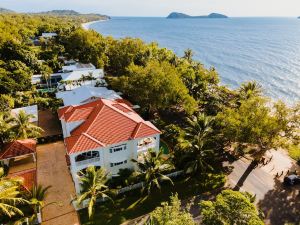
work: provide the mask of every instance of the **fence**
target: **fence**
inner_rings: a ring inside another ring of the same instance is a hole
[[[118,195],[121,194],[125,193],[129,191],[142,188],[144,184],[144,182],[139,182],[139,183],[127,186],[118,190],[117,193]],[[78,205],[76,201],[73,201],[73,205],[76,210],[79,210],[87,207],[88,205],[89,199],[87,199],[83,201],[81,205]],[[184,172],[183,170],[179,171],[176,171],[172,173],[165,175],[170,178],[172,177],[176,177],[181,175],[185,173]],[[103,202],[108,200],[104,198],[103,198],[99,199],[97,199],[97,202]]]

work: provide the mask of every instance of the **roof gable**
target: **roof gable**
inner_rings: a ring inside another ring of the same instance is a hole
[[[66,138],[67,150],[69,154],[72,153],[79,152],[105,146],[119,143],[137,138],[146,137],[152,135],[159,134],[160,132],[156,127],[149,122],[143,120],[134,110],[124,103],[119,103],[115,101],[105,99],[101,99],[93,102],[78,106],[74,106],[74,108],[65,113],[64,117],[67,122],[73,121],[76,118],[83,118],[85,121],[71,132],[71,137]]]
[[[17,140],[12,142],[5,145],[3,149],[0,153],[0,159],[6,159],[29,154],[37,152],[36,151],[36,141],[32,139],[26,139],[24,140]]]

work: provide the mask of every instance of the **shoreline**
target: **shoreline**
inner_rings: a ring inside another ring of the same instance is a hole
[[[104,22],[109,20],[107,19],[101,19],[103,20],[99,20],[91,21],[86,23],[82,23],[81,26],[84,30],[89,30],[91,25],[98,22]]]

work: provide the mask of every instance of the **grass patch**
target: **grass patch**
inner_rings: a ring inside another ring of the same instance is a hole
[[[299,144],[297,145],[292,145],[288,147],[288,150],[290,157],[297,161],[300,161],[300,146]]]
[[[185,199],[223,186],[225,181],[224,175],[209,175],[205,180],[191,179],[187,181],[183,180],[184,179],[174,181],[174,187],[168,183],[162,184],[162,191],[157,191],[150,196],[147,200],[132,209],[127,208],[140,198],[140,193],[138,189],[132,192],[129,192],[125,195],[115,200],[114,199],[114,203],[109,202],[109,201],[97,206],[94,218],[90,221],[89,221],[86,209],[79,211],[80,220],[82,225],[118,225],[124,222],[138,217],[148,213],[152,211],[164,201],[168,201],[171,194],[177,192],[180,199]]]

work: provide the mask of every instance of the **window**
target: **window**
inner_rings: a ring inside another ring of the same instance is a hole
[[[110,167],[118,166],[123,164],[127,164],[127,160],[123,160],[125,161],[122,161],[114,163],[110,163]]]
[[[110,153],[118,152],[124,150],[126,150],[126,145],[119,145],[121,146],[117,146],[110,148],[109,152],[110,150]]]
[[[86,160],[94,158],[98,158],[99,156],[99,152],[97,151],[91,151],[89,152],[85,152],[75,157],[75,161],[77,162]]]

